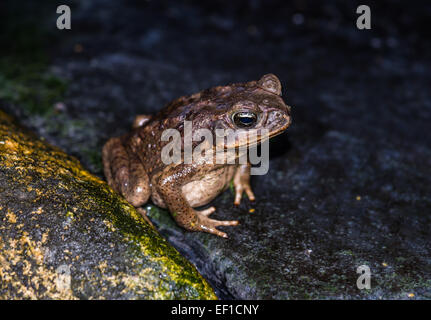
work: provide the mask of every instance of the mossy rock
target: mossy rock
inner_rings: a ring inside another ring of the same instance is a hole
[[[216,299],[214,291],[191,264],[185,259],[142,218],[133,207],[110,189],[108,185],[85,170],[76,159],[49,145],[16,125],[8,115],[0,111],[0,299]]]

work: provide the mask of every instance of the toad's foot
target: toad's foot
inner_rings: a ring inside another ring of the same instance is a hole
[[[234,205],[238,205],[240,204],[243,192],[245,191],[250,201],[255,201],[255,197],[250,185],[250,165],[243,165],[238,168],[233,180],[233,182],[235,189],[235,196]]]
[[[200,211],[199,212],[201,215],[208,216],[216,211],[216,208],[213,206],[212,206],[208,208]]]
[[[250,201],[255,201],[255,197],[253,192],[252,191],[250,184],[246,183],[248,184],[245,184],[235,185],[235,196],[234,205],[238,205],[240,204],[243,192],[245,191]]]
[[[146,210],[143,208],[136,208],[136,211],[142,215],[144,219],[148,224],[154,228],[155,228],[153,224],[147,215],[147,210]]]
[[[193,226],[195,231],[202,231],[217,235],[224,238],[228,238],[227,234],[215,228],[218,226],[235,226],[239,224],[239,222],[235,220],[227,221],[221,221],[212,219],[208,217],[211,214],[216,211],[215,207],[211,207],[201,211],[196,211],[197,221],[197,225]]]

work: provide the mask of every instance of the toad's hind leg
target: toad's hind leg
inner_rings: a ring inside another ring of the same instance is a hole
[[[104,172],[109,185],[116,191],[123,195],[127,201],[135,207],[139,207],[146,203],[150,195],[149,179],[139,158],[132,152],[127,152],[126,146],[122,142],[121,138],[112,138],[104,146],[102,154],[103,158]]]

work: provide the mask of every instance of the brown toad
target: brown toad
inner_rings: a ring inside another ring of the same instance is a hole
[[[252,202],[255,198],[250,186],[250,164],[208,163],[194,160],[190,163],[182,162],[166,164],[162,159],[163,148],[170,142],[162,140],[162,133],[167,129],[177,129],[180,135],[178,150],[184,155],[185,143],[185,122],[190,121],[194,133],[199,129],[207,129],[214,134],[216,129],[249,130],[268,129],[270,138],[282,132],[291,124],[290,109],[281,99],[281,85],[279,80],[274,74],[267,74],[257,81],[215,87],[190,96],[181,97],[171,102],[154,116],[141,115],[136,117],[132,131],[120,137],[110,139],[103,148],[104,172],[110,186],[125,197],[128,202],[138,208],[145,204],[150,197],[157,206],[168,208],[177,223],[184,228],[191,231],[203,231],[227,238],[227,234],[215,228],[219,226],[236,226],[239,221],[220,221],[209,218],[209,215],[215,211],[214,207],[199,211],[192,208],[206,205],[233,183],[235,190],[235,204],[238,205],[244,191]],[[235,144],[224,148],[250,147],[250,142],[246,140],[235,140]],[[146,210],[139,209],[145,215]]]

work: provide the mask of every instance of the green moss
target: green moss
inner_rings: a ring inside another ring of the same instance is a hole
[[[6,4],[6,11],[11,13],[0,17],[0,26],[1,30],[0,41],[3,45],[0,60],[0,99],[17,106],[30,113],[45,114],[53,111],[53,104],[61,100],[66,90],[66,82],[54,75],[48,69],[49,60],[46,49],[54,34],[41,24],[44,18],[42,6],[34,6],[31,11],[21,8],[11,2]]]
[[[343,250],[338,253],[341,255],[343,255],[352,256],[352,257],[356,255],[350,250]]]
[[[60,101],[64,95],[66,88],[66,82],[54,76],[47,71],[45,65],[39,64],[29,64],[20,62],[16,57],[12,56],[0,57],[0,98],[12,104],[20,106],[31,113],[45,114],[52,111],[54,103]]]
[[[78,160],[26,133],[12,122],[11,118],[0,111],[0,179],[15,192],[0,199],[0,216],[0,229],[7,231],[0,233],[0,244],[12,243],[8,246],[0,250],[0,298],[22,297],[39,298],[76,298],[88,291],[88,286],[96,288],[86,295],[95,298],[111,297],[109,291],[103,293],[107,288],[113,291],[122,289],[118,297],[157,299],[216,299],[213,290],[192,265],[148,224],[139,213],[104,182],[91,174],[82,167]],[[88,261],[77,260],[72,266],[77,270],[85,269],[87,265],[97,264],[100,272],[92,268],[85,270],[85,276],[77,277],[75,288],[71,291],[61,293],[55,288],[56,274],[51,267],[44,263],[43,253],[48,251],[62,251],[73,257],[87,255]],[[88,252],[87,242],[90,234],[92,238],[100,236],[112,239],[111,247],[104,243],[99,244],[97,252]],[[72,242],[85,244],[64,249],[68,242],[63,240],[83,221]],[[13,243],[17,239],[22,239],[23,246],[31,245],[31,250],[36,256],[29,261],[22,248]],[[35,240],[39,235],[34,224],[45,225],[46,242]],[[16,277],[18,265],[27,265],[26,274],[24,278]],[[102,251],[113,253],[111,248],[121,246],[119,251],[120,259],[116,256],[97,254]],[[34,288],[26,278],[43,283],[43,287]],[[13,202],[17,189],[21,198]],[[22,202],[22,197],[34,199]],[[11,265],[8,261],[21,262]],[[20,288],[20,292],[15,292],[13,288]],[[7,234],[14,234],[13,240]],[[48,292],[43,288],[52,288]],[[15,211],[8,211],[15,207]],[[1,219],[4,215],[8,219]]]
[[[86,148],[81,150],[83,155],[84,154],[90,163],[92,171],[97,172],[103,172],[103,164],[101,154],[100,155],[100,150],[94,149],[90,149]]]
[[[147,205],[146,208],[147,212],[147,216],[151,218],[159,223],[164,226],[173,227],[177,226],[174,220],[168,211],[153,205]]]
[[[235,189],[233,179],[230,181],[229,188],[231,192],[231,193],[235,195]]]

